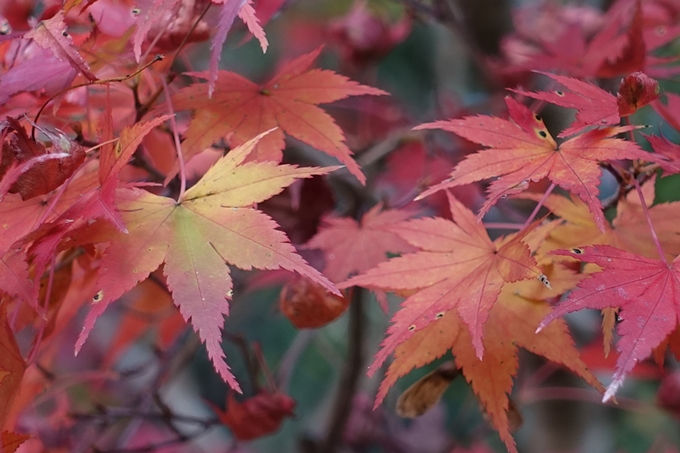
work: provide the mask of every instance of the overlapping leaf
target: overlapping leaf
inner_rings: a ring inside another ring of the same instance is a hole
[[[88,80],[93,81],[98,78],[93,74],[85,61],[74,46],[72,37],[68,34],[63,11],[58,11],[52,18],[42,21],[32,30],[25,35],[25,38],[31,38],[40,46],[50,51],[59,59],[67,62],[75,69],[84,75]]]
[[[592,274],[581,282],[576,289],[541,324],[540,328],[544,328],[552,321],[568,313],[586,308],[603,309],[609,307],[620,307],[618,332],[621,337],[617,344],[617,348],[620,353],[616,373],[604,396],[604,401],[611,399],[623,383],[626,376],[638,362],[650,356],[654,348],[661,344],[677,326],[680,309],[680,257],[669,263],[664,261],[647,258],[609,246],[594,246],[568,251],[559,251],[554,253],[573,257],[585,262],[594,263],[601,267],[603,271]]]
[[[352,152],[344,142],[344,134],[329,115],[316,105],[336,101],[351,96],[368,94],[377,95],[388,94],[381,90],[361,85],[331,71],[309,68],[320,52],[320,48],[285,65],[275,77],[264,85],[260,86],[232,72],[220,71],[214,93],[209,97],[206,83],[195,84],[181,90],[173,96],[173,105],[178,109],[194,109],[195,113],[187,131],[182,146],[184,154],[188,158],[202,151],[221,138],[228,136],[231,144],[235,146],[258,134],[275,127],[279,128],[261,140],[251,157],[260,160],[281,161],[284,144],[284,132],[297,139],[338,159],[363,183],[366,179],[357,163],[352,158]],[[205,79],[210,78],[207,73],[194,74]]]
[[[391,229],[412,245],[419,247],[422,251],[403,255],[385,262],[361,275],[354,277],[339,285],[340,288],[355,285],[388,290],[418,290],[404,301],[401,309],[394,316],[381,349],[369,369],[370,374],[374,373],[397,346],[442,317],[449,311],[456,311],[471,333],[471,342],[476,356],[481,358],[484,352],[483,327],[489,316],[489,311],[496,301],[504,284],[540,275],[528,248],[521,240],[529,230],[508,240],[491,241],[484,228],[475,218],[473,214],[449,194],[450,207],[455,223],[441,218],[426,218],[403,222]]]
[[[581,277],[563,268],[554,268],[556,272],[548,272],[550,280],[555,283],[549,290],[537,280],[517,282],[505,286],[491,310],[484,331],[483,343],[485,348],[484,356],[480,359],[471,346],[472,335],[456,311],[449,311],[442,318],[416,333],[395,349],[394,358],[377,394],[376,405],[380,403],[396,380],[414,368],[422,366],[451,351],[455,357],[456,365],[461,370],[490,417],[490,421],[510,452],[516,452],[515,442],[511,435],[507,412],[510,394],[518,366],[518,347],[522,347],[570,369],[600,391],[605,390],[582,361],[564,322],[549,325],[550,330],[535,334],[535,330],[543,317],[552,311],[547,303],[536,298],[557,295],[577,282]]]
[[[95,297],[76,347],[82,346],[98,317],[106,307],[163,263],[168,286],[185,320],[189,320],[207,347],[208,354],[220,375],[235,389],[240,389],[225,361],[220,342],[224,315],[228,313],[228,301],[231,297],[232,282],[226,262],[243,269],[284,269],[294,271],[322,285],[330,291],[339,294],[334,285],[301,258],[271,218],[250,206],[278,193],[297,179],[328,173],[333,168],[301,168],[291,165],[278,165],[273,162],[243,162],[261,137],[257,137],[231,152],[212,167],[197,184],[187,191],[183,199],[178,201],[137,189],[118,189],[115,203],[130,234],[114,230],[107,222],[100,222],[81,234],[93,242],[110,241],[100,265],[100,275],[97,285],[99,292]]]
[[[406,211],[392,210],[380,211],[381,206],[377,205],[366,213],[362,218],[360,223],[351,218],[327,218],[317,234],[304,246],[308,248],[317,248],[323,250],[326,261],[326,265],[323,270],[325,275],[335,282],[340,282],[354,273],[360,273],[376,266],[387,259],[387,253],[401,253],[412,252],[417,249],[410,245],[390,229],[395,224],[405,220],[412,215]]]
[[[566,88],[567,91],[561,90],[534,92],[514,90],[518,93],[536,99],[543,100],[564,107],[577,109],[576,119],[569,127],[560,133],[559,137],[569,136],[579,132],[588,127],[618,125],[620,120],[616,97],[610,93],[593,84],[569,77],[541,72]]]
[[[499,177],[489,185],[487,199],[480,212],[480,217],[502,197],[522,192],[527,186],[529,181],[537,181],[546,178],[581,198],[588,206],[600,230],[604,230],[605,221],[598,195],[601,172],[599,162],[615,159],[637,159],[659,161],[655,156],[640,149],[636,143],[612,137],[623,132],[630,131],[631,127],[613,127],[589,131],[568,140],[558,146],[545,127],[543,121],[526,107],[507,96],[506,100],[511,120],[481,115],[420,125],[415,129],[444,129],[488,148],[468,156],[454,168],[449,179],[428,189],[418,197],[422,198],[443,189],[471,183],[485,179]]]

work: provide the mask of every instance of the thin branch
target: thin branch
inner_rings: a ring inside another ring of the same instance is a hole
[[[328,453],[335,453],[341,441],[351,410],[354,397],[363,368],[364,359],[363,354],[363,346],[365,334],[366,321],[363,307],[365,290],[356,287],[349,309],[348,346],[349,353],[340,383],[326,436],[320,444],[319,452]]]

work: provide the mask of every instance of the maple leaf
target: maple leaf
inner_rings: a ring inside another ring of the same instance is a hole
[[[522,192],[530,181],[538,181],[546,177],[557,185],[575,194],[586,203],[595,218],[598,228],[604,232],[605,222],[598,196],[601,171],[598,164],[603,161],[614,159],[640,159],[648,161],[661,161],[654,156],[642,150],[633,142],[612,137],[623,132],[630,131],[635,127],[614,127],[592,130],[563,142],[559,147],[547,130],[542,120],[530,110],[510,97],[505,97],[511,120],[481,115],[423,124],[414,129],[443,129],[489,148],[468,156],[456,166],[448,179],[424,191],[417,199],[421,199],[437,191],[494,177],[499,177],[489,185],[487,199],[480,211],[479,216],[483,215],[502,197]]]
[[[4,453],[14,453],[19,447],[24,442],[30,438],[30,436],[26,434],[21,434],[3,430],[0,434],[0,446],[3,452]]]
[[[604,396],[603,401],[611,399],[622,385],[627,374],[632,370],[636,363],[650,356],[654,348],[661,344],[678,325],[678,315],[680,296],[680,256],[670,263],[664,261],[647,258],[609,246],[592,246],[581,249],[573,249],[569,251],[557,251],[552,253],[568,256],[600,266],[603,271],[594,273],[582,281],[556,309],[542,321],[539,330],[545,327],[552,321],[568,313],[586,308],[603,309],[609,307],[619,307],[620,322],[617,329],[620,339],[617,344],[617,349],[620,353],[615,374]]]
[[[565,87],[568,91],[560,90],[536,92],[529,92],[521,90],[512,90],[516,93],[536,99],[543,100],[563,107],[577,109],[575,121],[566,129],[561,132],[557,137],[564,137],[573,135],[591,126],[608,126],[620,123],[620,118],[616,97],[610,93],[593,84],[569,77],[537,71],[539,73],[549,77]]]
[[[451,350],[456,363],[482,404],[494,427],[510,452],[517,452],[511,432],[508,416],[510,395],[518,366],[518,347],[522,347],[547,359],[565,366],[583,378],[591,385],[600,391],[604,389],[580,358],[564,321],[550,326],[551,330],[535,334],[535,330],[543,317],[550,313],[551,308],[546,302],[533,298],[538,295],[555,296],[571,286],[580,276],[564,269],[553,268],[554,272],[547,270],[549,281],[557,283],[549,290],[537,279],[507,284],[500,293],[497,303],[490,309],[483,340],[485,348],[484,356],[480,359],[471,345],[472,335],[460,316],[453,310],[414,335],[397,347],[394,353],[394,360],[390,365],[376,397],[376,406],[380,403],[397,380],[415,368],[431,362]]]
[[[101,261],[97,294],[76,345],[76,352],[81,348],[96,320],[108,305],[165,262],[164,273],[175,303],[186,320],[190,318],[193,326],[207,347],[208,354],[220,376],[236,390],[239,386],[226,364],[221,346],[221,330],[231,297],[232,282],[226,262],[243,269],[284,269],[294,271],[320,284],[333,293],[340,294],[334,285],[300,257],[272,219],[250,206],[277,194],[297,179],[325,174],[336,168],[299,168],[293,165],[278,165],[273,162],[243,162],[262,136],[258,136],[220,159],[180,201],[152,194],[137,188],[118,188],[115,203],[130,234],[112,230],[108,223],[99,222],[91,232],[78,232],[79,237],[89,237],[92,242],[110,242]]]
[[[81,73],[90,81],[94,81],[98,78],[92,73],[87,64],[77,51],[73,45],[73,40],[67,31],[67,27],[64,21],[64,12],[60,10],[51,18],[40,22],[35,28],[24,35],[26,39],[32,38],[40,47],[51,51],[58,58],[69,63],[73,68]]]
[[[373,374],[397,346],[449,312],[455,310],[472,334],[471,343],[478,358],[483,356],[483,325],[487,320],[489,311],[495,302],[505,283],[540,276],[527,246],[520,241],[531,229],[508,240],[500,239],[493,243],[484,228],[467,208],[449,194],[449,204],[455,223],[441,218],[425,218],[403,222],[390,229],[412,245],[418,247],[423,251],[403,255],[382,263],[377,267],[342,283],[337,287],[344,288],[355,285],[390,290],[418,290],[403,302],[402,307],[394,316],[380,349],[369,369],[369,374]]]
[[[610,226],[605,224],[605,231],[598,230],[593,217],[585,204],[578,199],[571,199],[563,196],[552,194],[544,200],[543,205],[566,222],[551,230],[538,249],[540,256],[554,250],[593,245],[609,245],[651,258],[658,256],[658,251],[648,225],[638,194],[633,190],[626,197],[619,200],[616,206],[617,213]],[[655,193],[655,177],[642,185],[642,191],[650,218],[654,226],[657,238],[669,260],[680,254],[680,226],[674,217],[680,203],[662,203],[652,206]],[[518,197],[537,201],[542,198],[542,194],[522,193]]]
[[[21,54],[17,56],[18,62],[9,69],[0,75],[0,104],[6,104],[12,96],[18,93],[32,91],[41,91],[48,96],[54,95],[70,86],[78,73],[68,62],[60,60],[50,52],[32,44]],[[30,54],[29,58],[22,59],[20,58]],[[36,71],[35,67],[40,67],[41,71]]]
[[[308,69],[321,52],[319,48],[285,65],[275,77],[262,87],[232,72],[220,71],[215,91],[210,99],[206,83],[194,84],[181,90],[173,96],[173,104],[178,110],[195,109],[195,113],[186,133],[182,148],[187,159],[202,151],[221,138],[231,134],[229,141],[234,146],[244,143],[249,138],[274,127],[280,127],[261,140],[251,158],[258,160],[281,161],[284,144],[284,132],[297,139],[338,159],[364,184],[365,178],[358,165],[352,158],[352,151],[345,145],[343,133],[328,114],[316,105],[333,102],[351,96],[368,94],[377,95],[388,94],[381,90],[361,85],[329,70]],[[197,77],[208,79],[208,73],[195,73]]]
[[[680,121],[677,119],[680,118],[680,95],[672,93],[665,93],[667,104],[664,105],[660,100],[653,101],[652,106],[657,113],[670,125],[676,130],[680,131]]]
[[[653,135],[644,135],[645,139],[649,142],[655,152],[665,157],[665,161],[660,162],[660,165],[667,174],[672,174],[680,173],[680,145],[673,143],[665,137]]]
[[[326,262],[323,272],[331,281],[339,282],[345,279],[353,273],[360,273],[376,266],[387,259],[387,253],[401,253],[412,252],[417,249],[409,244],[390,229],[398,222],[406,220],[412,215],[407,211],[391,210],[381,211],[382,206],[378,204],[372,208],[362,217],[360,222],[348,217],[333,217],[325,218],[319,232],[305,244],[304,248],[323,250]]]
[[[62,133],[54,133],[47,130],[40,130],[53,141],[53,147],[48,150],[41,144],[29,138],[23,126],[14,118],[9,117],[0,124],[3,135],[10,131],[2,145],[3,158],[0,164],[0,178],[4,178],[0,187],[0,200],[8,193],[20,193],[23,201],[52,191],[66,181],[83,162],[85,158],[84,148],[73,142]],[[11,170],[7,169],[8,165],[12,160],[20,165]],[[4,189],[9,186],[9,190]]]
[[[244,22],[253,35],[257,38],[264,54],[268,47],[268,42],[261,26],[255,14],[255,11],[252,5],[252,0],[226,0],[221,7],[217,29],[215,36],[211,44],[210,72],[208,97],[213,95],[218,72],[218,66],[224,42],[237,14]]]

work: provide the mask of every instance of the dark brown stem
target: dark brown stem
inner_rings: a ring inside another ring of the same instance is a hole
[[[340,383],[326,435],[317,451],[325,453],[334,453],[341,442],[345,427],[348,420],[364,363],[363,350],[365,331],[365,320],[363,310],[365,289],[355,288],[352,300],[349,308],[348,345],[348,355],[347,360]]]

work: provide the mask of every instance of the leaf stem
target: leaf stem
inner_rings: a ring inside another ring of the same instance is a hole
[[[52,294],[56,264],[56,258],[57,254],[55,253],[52,257],[47,286],[45,293],[43,305],[43,315],[40,321],[40,327],[35,339],[33,346],[26,360],[27,365],[31,364],[34,362],[41,344],[47,322],[47,314],[49,307]]]
[[[134,77],[158,61],[160,61],[165,57],[159,53],[154,58],[131,74],[119,77],[86,82],[68,87],[50,97],[41,107],[33,120],[33,124],[37,124],[39,118],[44,110],[50,102],[59,96],[74,89],[84,87],[95,85],[104,85],[113,82],[122,82]],[[35,141],[35,125],[32,126],[31,138]]]
[[[661,260],[668,265],[668,262],[665,256],[664,252],[657,235],[653,225],[645,199],[640,187],[639,183],[635,177],[633,179],[638,196],[640,200],[644,215],[647,221],[651,235],[652,235],[653,241],[656,246]]]
[[[500,229],[515,230],[519,230],[523,229],[525,225],[522,225],[518,223],[513,223],[491,222],[484,222],[483,224],[486,229]]]
[[[525,228],[534,220],[545,201],[550,194],[556,187],[555,183],[551,183],[551,184],[545,192],[542,197],[538,202],[536,206],[531,214],[525,222],[521,229],[523,230]]]
[[[171,115],[170,121],[173,134],[174,142],[177,152],[179,166],[180,182],[180,191],[177,199],[179,203],[183,198],[186,188],[186,171],[178,132],[177,131],[177,126],[175,118],[175,113],[169,93],[169,89],[165,77],[160,79],[164,89],[166,105],[169,113]]]

